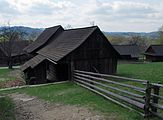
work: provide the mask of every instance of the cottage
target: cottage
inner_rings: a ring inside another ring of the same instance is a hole
[[[152,45],[148,47],[144,54],[146,58],[147,61],[155,62],[159,62],[163,61],[163,45]]]
[[[35,56],[31,59],[28,61],[21,67],[25,74],[28,79],[33,78],[35,78],[35,80],[30,81],[30,84],[33,84],[49,82],[59,81],[71,79],[72,72],[74,69],[86,71],[90,71],[108,74],[114,74],[116,73],[117,63],[117,58],[119,54],[117,52],[112,46],[104,35],[97,26],[82,28],[65,30],[60,26],[56,26],[58,27],[47,28],[50,29],[54,29],[54,31],[52,35],[51,33],[51,37],[44,35],[47,32],[43,32],[40,36],[46,36],[45,39],[47,42],[42,43],[43,39],[39,40],[38,38],[36,44],[38,45],[37,47],[33,48],[31,45],[28,47],[30,52],[32,51],[36,51]],[[40,43],[42,44],[38,44],[37,42],[42,42]],[[47,29],[44,30],[47,31]]]
[[[138,60],[139,58],[140,53],[139,49],[137,45],[114,45],[114,47],[120,55],[120,59],[123,60],[128,60],[126,61],[134,60]]]
[[[19,65],[23,63],[28,60],[28,56],[24,54],[26,53],[23,52],[23,49],[29,45],[29,42],[28,41],[20,40],[22,41],[18,40],[20,41],[13,41],[12,44],[7,41],[5,42],[1,42],[0,45],[0,66],[4,66],[8,65],[8,60],[11,55],[11,57],[13,65]]]

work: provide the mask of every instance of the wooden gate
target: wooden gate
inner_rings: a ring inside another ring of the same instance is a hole
[[[115,103],[124,107],[135,111],[139,113],[145,117],[146,118],[150,117],[155,116],[162,118],[163,118],[163,105],[161,105],[161,101],[163,104],[163,97],[159,95],[161,89],[159,88],[163,88],[163,85],[161,84],[150,83],[150,82],[146,80],[135,79],[124,77],[122,77],[111,75],[102,74],[90,72],[75,70],[74,71],[74,82],[82,86],[83,87],[88,89],[98,94]]]

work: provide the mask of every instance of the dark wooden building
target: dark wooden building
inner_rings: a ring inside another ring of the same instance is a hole
[[[18,65],[22,64],[26,61],[28,60],[28,56],[23,52],[23,49],[29,45],[29,42],[27,41],[22,40],[20,41],[13,41],[12,43],[8,42],[1,42],[0,45],[0,66],[7,66],[8,64],[8,60],[10,56],[11,56],[11,57],[13,64],[14,65]]]
[[[35,77],[35,82],[31,81],[31,84],[44,83],[48,81],[59,81],[71,79],[72,70],[77,69],[77,70],[90,71],[108,74],[114,74],[116,73],[117,63],[117,58],[119,55],[118,53],[109,42],[107,39],[97,26],[83,28],[64,30],[61,26],[57,26],[52,29],[57,28],[57,30],[49,38],[50,40],[45,39],[47,42],[42,44],[41,46],[35,48],[36,53],[34,57],[25,63],[22,67],[22,69],[26,75],[27,78],[30,79],[30,77]],[[44,31],[41,35],[42,36],[46,36]],[[29,48],[33,49],[34,48],[30,46],[27,48]],[[39,41],[39,39],[36,40]]]
[[[146,58],[147,61],[155,62],[159,62],[163,61],[163,45],[152,45],[148,47],[144,54]]]
[[[134,60],[138,60],[139,58],[140,53],[139,49],[137,45],[113,45],[116,50],[120,55],[120,60],[128,60],[126,61]]]

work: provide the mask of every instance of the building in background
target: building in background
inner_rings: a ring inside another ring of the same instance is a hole
[[[147,61],[155,62],[159,62],[163,61],[163,45],[152,45],[148,47],[144,54]]]
[[[140,53],[139,49],[137,45],[113,45],[114,47],[120,55],[120,60],[133,61],[134,61],[137,60],[135,61],[139,60]]]

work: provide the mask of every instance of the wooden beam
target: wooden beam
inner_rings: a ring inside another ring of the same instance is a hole
[[[98,90],[92,89],[91,88],[79,83],[80,82],[74,82],[77,84],[95,93],[99,95],[100,95],[108,100],[109,100],[121,106],[130,110],[132,110],[138,113],[143,116],[144,116],[144,114],[126,105],[121,102],[118,101],[104,94],[101,94],[103,93],[96,91]]]
[[[99,76],[104,77],[110,77],[124,80],[137,82],[144,83],[148,82],[146,81],[148,80],[143,80],[131,78],[123,77],[113,75],[109,75],[97,73],[89,72],[83,71],[75,70],[75,72],[83,73],[86,74]]]
[[[137,107],[141,109],[144,109],[144,104],[141,103],[128,98],[122,96],[114,93],[107,90],[105,90],[101,88],[96,86],[80,80],[79,79],[75,79],[75,81],[79,82],[85,85],[89,85],[87,86],[92,87],[95,89],[105,93],[114,97],[118,99],[126,102]]]
[[[125,87],[131,88],[135,90],[140,92],[145,93],[145,89],[143,88],[138,87],[134,86],[121,83],[113,81],[107,79],[95,77],[88,75],[86,75],[78,73],[74,73],[74,74],[85,77],[89,78],[93,78],[93,79],[102,81],[114,84],[119,85]]]
[[[160,109],[161,110],[163,110],[163,105],[159,104],[151,103],[152,106]]]
[[[159,120],[163,119],[163,115],[162,115],[159,113],[158,113],[151,111],[152,114],[162,119]]]
[[[104,84],[102,84],[102,83],[91,80],[90,80],[86,78],[80,77],[75,75],[74,77],[76,77],[76,78],[84,80],[90,82],[100,85],[104,87],[106,87],[120,92],[125,93],[132,96],[139,98],[144,98],[144,96],[137,94],[126,91],[115,87]]]

